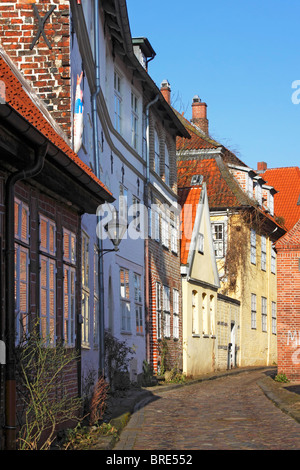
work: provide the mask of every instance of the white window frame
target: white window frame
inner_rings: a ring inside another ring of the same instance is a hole
[[[120,183],[119,188],[119,219],[122,221],[127,222],[128,220],[128,190],[124,185]]]
[[[166,144],[165,145],[165,173],[164,171],[165,177],[165,182],[169,187],[170,183],[170,157],[168,148]]]
[[[64,264],[63,269],[64,278],[63,301],[63,328],[64,344],[68,347],[74,347],[75,345],[76,334],[75,330],[76,326],[75,324],[76,300],[76,268],[70,265]],[[66,293],[65,289],[65,282],[67,278],[67,285],[68,289]],[[67,306],[67,312],[66,309],[66,304]]]
[[[84,232],[82,232],[82,260],[81,258],[82,266],[82,346],[89,347],[90,345],[90,267],[89,250],[90,240],[88,235]]]
[[[164,337],[166,338],[170,338],[170,313],[171,315],[170,308],[170,287],[164,285],[163,288],[163,303],[164,323]]]
[[[267,240],[266,236],[262,235],[261,236],[261,269],[264,271],[266,271],[267,265],[266,267],[267,261]]]
[[[258,182],[256,182],[255,190],[255,194],[256,198],[257,201],[260,206],[262,205],[262,187],[260,183]]]
[[[276,302],[272,301],[271,307],[272,321],[272,334],[277,334],[277,307]]]
[[[135,304],[136,326],[136,334],[144,334],[143,315],[142,293],[142,277],[139,273],[134,273],[134,296]]]
[[[29,216],[30,214],[28,205],[22,201],[16,198],[14,199],[15,223],[15,239],[19,240],[26,244],[29,244],[30,233],[29,232]],[[23,217],[25,211],[26,217],[26,225],[25,227],[26,235],[24,238],[23,233],[23,225],[24,221]]]
[[[252,293],[251,294],[251,329],[256,329],[256,325],[257,307],[256,294]]]
[[[194,290],[192,292],[192,334],[194,335],[198,335],[199,333],[199,321],[198,302],[198,292]]]
[[[162,240],[162,245],[167,248],[169,248],[169,222],[167,218],[163,216],[162,215],[161,224],[162,232],[161,236]]]
[[[56,252],[56,225],[54,221],[45,216],[41,214],[39,216],[40,225],[39,223],[39,233],[40,247],[40,251],[49,255],[55,256]],[[42,223],[46,223],[47,241],[47,246],[43,246],[42,244],[41,233],[41,227]],[[51,236],[51,232],[53,229],[53,250],[50,244]]]
[[[176,254],[178,253],[178,230],[176,221],[172,222],[171,223],[171,251]]]
[[[56,271],[56,261],[48,256],[40,255],[40,331],[43,338],[46,339],[48,344],[55,345],[56,343]],[[46,285],[42,285],[42,264],[45,263],[46,267]],[[46,302],[45,311],[43,310],[42,301],[42,292],[45,291],[46,295]],[[53,288],[51,288],[50,280],[51,272],[51,265],[53,272],[53,277],[52,281],[53,285]],[[51,314],[51,293],[53,297],[53,314]],[[43,327],[45,321],[45,336],[43,333]]]
[[[64,228],[63,229],[63,259],[64,261],[69,263],[74,264],[76,263],[76,235],[72,232],[71,231]],[[65,251],[65,240],[68,239],[69,252],[69,256],[68,257]],[[72,251],[73,248],[73,253]]]
[[[131,94],[131,143],[132,147],[136,150],[138,149],[138,124],[139,120],[138,111],[138,98],[136,94],[132,91]]]
[[[263,332],[267,332],[267,298],[266,298],[262,296],[261,299],[261,310],[262,326],[262,330]]]
[[[255,230],[251,228],[250,237],[250,255],[251,263],[255,265],[256,263],[256,232]]]
[[[213,241],[215,257],[218,258],[223,258],[225,254],[225,223],[216,222],[212,224],[212,229]],[[221,228],[221,230],[218,229]]]
[[[158,133],[155,129],[154,138],[154,170],[160,177],[160,142]]]
[[[270,214],[270,215],[274,216],[274,196],[269,190],[268,193],[268,206]]]
[[[161,301],[162,301],[161,297],[161,293],[162,289],[161,288],[161,284],[157,282],[156,285],[156,330],[157,340],[160,340],[162,336],[162,323],[161,325],[162,320]]]
[[[122,97],[121,93],[122,79],[121,75],[115,70],[114,73],[114,125],[116,130],[120,133],[121,133],[122,127]]]
[[[247,184],[247,193],[249,197],[253,199],[253,179],[248,173]]]
[[[94,303],[93,334],[93,342],[94,348],[98,348],[99,346],[99,312],[100,304],[99,281],[99,250],[97,246],[98,245],[94,245],[94,295],[93,297]]]
[[[179,292],[177,289],[173,288],[173,339],[179,339],[179,334],[180,336],[179,329]]]
[[[130,273],[129,269],[120,266],[120,278],[119,276],[120,282],[120,288],[119,293],[120,291],[121,314],[121,330],[124,334],[124,332],[131,333],[131,316],[130,293]],[[122,271],[123,275],[124,284],[122,284]]]
[[[199,233],[198,236],[198,251],[199,253],[204,254],[204,235],[203,233]]]
[[[160,215],[157,209],[156,211],[155,209],[154,214],[154,237],[157,242],[161,241],[160,240]]]
[[[272,274],[276,274],[276,252],[274,248],[273,247],[272,245],[271,250],[271,272]]]

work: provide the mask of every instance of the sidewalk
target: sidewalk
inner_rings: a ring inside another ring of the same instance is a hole
[[[144,388],[131,390],[119,398],[115,398],[111,404],[112,409],[112,418],[109,423],[116,428],[119,436],[129,421],[133,413],[144,406],[151,401],[157,399],[157,395],[165,391],[180,387],[186,387],[193,384],[208,380],[213,380],[222,377],[257,370],[262,370],[262,377],[258,382],[259,387],[270,400],[284,412],[300,423],[300,384],[284,383],[275,382],[272,377],[276,374],[276,368],[272,367],[252,367],[248,368],[239,368],[211,373],[188,381],[183,384],[167,384]],[[118,437],[110,437],[100,437],[96,444],[92,446],[89,450],[112,450],[118,441]]]

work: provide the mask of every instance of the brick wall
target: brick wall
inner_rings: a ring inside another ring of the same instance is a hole
[[[285,373],[288,379],[296,381],[300,381],[300,221],[283,237],[276,243],[277,255],[277,280],[278,284],[277,317],[278,357],[278,373]]]
[[[70,24],[69,1],[65,0],[54,0],[29,2],[25,0],[18,1],[13,0],[9,2],[1,2],[0,7],[0,42],[2,46],[18,66],[24,76],[31,84],[38,94],[44,101],[54,118],[70,139],[71,109],[70,51]],[[45,23],[44,31],[51,47],[50,50],[42,34],[32,49],[31,47],[38,32],[38,19],[33,9],[34,3],[42,20],[52,7],[56,7]]]

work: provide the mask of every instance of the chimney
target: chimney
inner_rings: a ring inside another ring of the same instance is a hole
[[[204,133],[208,135],[208,126],[207,111],[207,107],[206,103],[202,102],[198,95],[195,95],[193,99],[192,108],[192,118],[191,122],[201,129]]]
[[[165,99],[170,106],[171,103],[171,90],[169,82],[167,80],[163,80],[161,84],[161,88],[160,90]]]
[[[70,2],[66,0],[55,1],[49,0],[36,0],[32,2],[25,0],[18,2],[17,0],[0,5],[0,39],[1,45],[39,96],[44,102],[50,113],[68,137],[71,138],[71,87],[70,64]]]
[[[267,169],[267,163],[265,162],[258,162],[257,165],[257,173],[264,173]]]

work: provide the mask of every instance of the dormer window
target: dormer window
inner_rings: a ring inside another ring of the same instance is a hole
[[[191,185],[198,185],[202,184],[203,180],[203,175],[193,175],[191,179]]]
[[[268,195],[268,206],[270,213],[270,215],[274,216],[274,196],[269,190]]]
[[[262,187],[259,182],[256,182],[255,189],[255,195],[256,199],[260,206],[261,204],[262,206]]]
[[[253,181],[252,177],[248,174],[247,181],[247,193],[250,198],[253,198]]]

